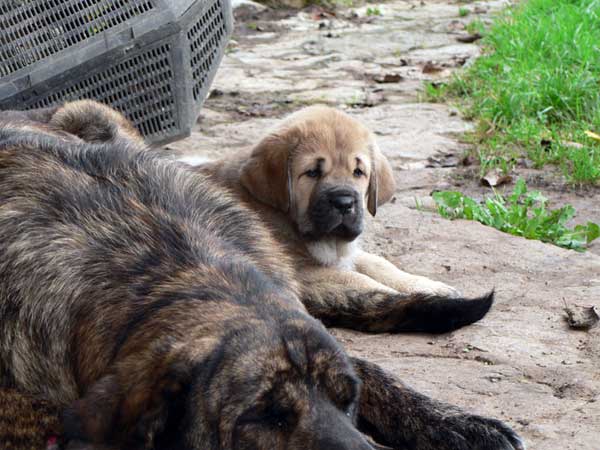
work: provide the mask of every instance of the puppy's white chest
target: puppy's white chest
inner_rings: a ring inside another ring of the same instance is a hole
[[[344,270],[354,270],[354,257],[360,247],[357,239],[351,242],[346,242],[333,239],[324,239],[317,241],[307,243],[307,248],[312,257],[321,265],[328,267],[335,267]]]

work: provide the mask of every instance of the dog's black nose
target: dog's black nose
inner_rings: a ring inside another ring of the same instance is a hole
[[[340,213],[345,214],[349,212],[354,206],[355,200],[353,196],[345,195],[339,195],[331,199],[332,204]]]

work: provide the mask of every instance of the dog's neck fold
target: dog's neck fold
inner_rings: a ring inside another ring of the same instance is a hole
[[[359,238],[349,242],[336,238],[325,238],[320,240],[307,243],[307,248],[311,256],[321,265],[329,267],[336,267],[342,269],[352,270],[354,265],[354,257],[359,249]]]

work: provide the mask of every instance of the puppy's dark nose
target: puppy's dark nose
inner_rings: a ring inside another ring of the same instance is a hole
[[[339,195],[331,199],[332,204],[341,214],[345,214],[351,211],[354,206],[355,200],[353,196],[345,195]]]

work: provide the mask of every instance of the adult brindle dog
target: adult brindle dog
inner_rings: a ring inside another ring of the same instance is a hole
[[[368,450],[382,448],[429,450],[512,450],[525,448],[517,435],[498,420],[471,415],[418,394],[367,361],[348,357],[322,324],[308,314],[298,295],[290,262],[259,219],[239,202],[204,176],[146,151],[132,128],[113,111],[89,102],[80,102],[30,116],[5,114],[0,129],[0,380],[4,387],[49,400],[64,410],[63,423],[69,449],[326,450]]]

